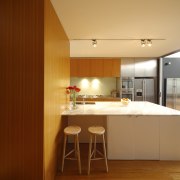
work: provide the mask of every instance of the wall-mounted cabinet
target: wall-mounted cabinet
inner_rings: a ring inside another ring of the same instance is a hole
[[[134,58],[122,58],[121,61],[121,76],[126,77],[134,77],[135,75],[135,67]]]
[[[121,60],[119,59],[113,59],[93,58],[90,59],[86,58],[72,58],[70,62],[70,73],[71,77],[120,77],[120,72]]]
[[[157,60],[155,59],[149,60],[145,59],[133,58],[123,58],[121,61],[121,76],[124,77],[157,77]]]
[[[135,59],[135,77],[156,77],[157,75],[157,60],[153,59],[154,60],[140,60],[136,59],[138,60]]]

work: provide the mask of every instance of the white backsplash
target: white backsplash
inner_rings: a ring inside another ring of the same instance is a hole
[[[82,77],[84,78],[78,78],[72,77],[70,80],[70,85],[73,86],[75,85],[81,89],[81,91],[77,94],[82,95],[111,95],[111,91],[114,90],[116,90],[116,78],[112,77],[98,78],[93,77],[91,78],[87,77],[89,78]]]

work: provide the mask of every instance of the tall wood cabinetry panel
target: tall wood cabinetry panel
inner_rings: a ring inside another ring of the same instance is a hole
[[[70,74],[73,78],[74,77],[78,76],[78,64],[77,60],[73,59],[75,60],[71,60],[70,63]]]
[[[135,75],[135,63],[134,65],[135,61],[134,63],[134,58],[122,58],[121,61],[121,76],[126,77],[134,77]]]

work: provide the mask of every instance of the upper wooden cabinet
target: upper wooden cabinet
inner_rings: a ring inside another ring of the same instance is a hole
[[[120,59],[110,59],[90,58],[92,59],[84,58],[85,59],[79,58],[72,58],[70,62],[70,73],[71,77],[120,77],[120,67],[121,63]]]
[[[71,58],[70,63],[70,75],[73,77],[89,77],[91,73],[90,68],[90,62],[87,58],[87,60],[81,59],[74,59],[72,60]]]
[[[90,68],[89,66],[90,70],[90,77],[103,77],[103,59],[89,59],[90,63]]]
[[[107,77],[120,77],[120,60],[116,59],[104,59],[104,76]]]

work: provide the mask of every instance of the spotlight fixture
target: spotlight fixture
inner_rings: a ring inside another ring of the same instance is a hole
[[[139,42],[140,40],[141,46],[141,47],[145,47],[146,46],[151,47],[152,45],[152,41],[156,41],[167,40],[165,39],[156,38],[146,39],[147,38],[143,39],[130,38],[128,39],[124,38],[120,39],[111,39],[101,38],[98,38],[94,39],[71,39],[71,41],[89,41],[91,42],[93,47],[97,47],[97,41],[113,41],[111,42],[118,41],[137,41]]]
[[[146,42],[145,39],[141,39],[141,47],[145,47]]]
[[[97,43],[96,39],[93,39],[92,42],[93,47],[97,47]]]
[[[147,39],[147,44],[150,48],[152,45],[152,41],[149,39]]]
[[[141,39],[141,47],[145,47],[146,45],[150,47],[152,46],[152,39]]]

